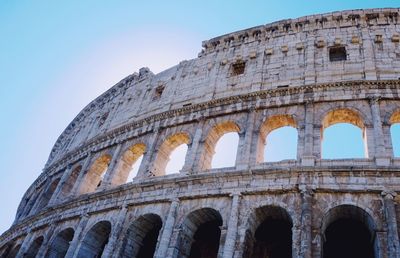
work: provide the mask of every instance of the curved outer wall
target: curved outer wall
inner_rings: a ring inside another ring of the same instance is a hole
[[[221,234],[217,257],[246,257],[251,236],[256,228],[260,209],[268,214],[268,207],[278,207],[286,212],[292,226],[292,257],[321,257],[325,230],[329,222],[342,213],[363,217],[374,237],[375,257],[400,257],[399,236],[400,204],[396,193],[400,191],[400,159],[394,157],[389,126],[400,121],[400,40],[399,9],[377,9],[338,12],[281,21],[236,32],[205,41],[198,58],[181,63],[155,76],[147,67],[124,79],[85,107],[64,131],[55,144],[42,174],[27,191],[18,209],[14,225],[0,237],[0,256],[11,257],[37,252],[37,258],[49,254],[52,243],[66,244],[65,257],[81,257],[84,244],[93,232],[109,232],[101,257],[119,257],[126,244],[126,236],[142,218],[159,231],[154,257],[186,257],[185,244],[193,242],[193,233],[187,233],[190,223],[218,221]],[[367,158],[327,160],[321,158],[322,132],[327,127],[340,121],[357,125],[363,132]],[[288,125],[295,127],[298,133],[297,159],[278,162],[264,162],[261,152],[266,135],[273,129]],[[211,169],[209,165],[216,139],[229,132],[238,132],[239,144],[235,167]],[[189,145],[183,169],[174,175],[165,175],[165,165],[172,150],[180,143]],[[134,160],[143,153],[138,175],[126,184],[122,160]],[[345,60],[332,61],[331,51],[345,49]],[[101,180],[99,172],[104,167],[106,171]]]

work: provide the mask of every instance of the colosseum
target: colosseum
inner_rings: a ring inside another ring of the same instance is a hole
[[[183,62],[155,75],[147,68],[128,76],[86,106],[67,127],[55,143],[42,173],[26,192],[19,206],[14,223],[0,238],[0,257],[143,257],[237,258],[336,257],[391,258],[400,257],[399,231],[400,227],[400,159],[394,156],[390,127],[400,121],[400,38],[399,9],[390,8],[335,12],[279,21],[220,36],[203,42],[198,58]],[[324,129],[338,123],[347,123],[362,130],[365,158],[335,159],[322,158],[321,151]],[[266,163],[263,150],[268,147],[266,139],[271,132],[287,126],[297,130],[297,153],[295,158]],[[236,133],[239,138],[235,166],[220,168],[211,167],[216,144],[226,133]],[[170,175],[165,172],[171,153],[182,144],[188,146],[183,168]],[[142,160],[135,176],[130,175],[132,166]]]

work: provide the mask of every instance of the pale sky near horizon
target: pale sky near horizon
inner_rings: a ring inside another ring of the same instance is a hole
[[[390,0],[336,1],[299,0],[281,1],[230,1],[226,0],[178,1],[125,1],[79,0],[59,1],[2,0],[0,4],[0,106],[0,134],[1,150],[0,161],[3,166],[0,175],[0,233],[8,229],[13,221],[17,207],[24,193],[42,171],[51,149],[57,138],[74,117],[91,101],[123,78],[143,67],[149,67],[153,72],[157,73],[177,64],[182,60],[195,58],[201,49],[201,41],[235,31],[283,19],[347,9],[398,7],[399,1]],[[346,133],[350,138],[359,137],[359,132],[355,129],[354,134]],[[280,146],[271,139],[271,146]],[[327,130],[325,137],[329,138]]]

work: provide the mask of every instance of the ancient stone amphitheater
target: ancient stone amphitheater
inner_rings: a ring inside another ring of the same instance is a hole
[[[0,257],[225,257],[280,257],[399,257],[400,201],[396,196],[400,189],[400,158],[394,157],[390,126],[400,122],[400,40],[399,9],[372,9],[337,12],[281,21],[228,34],[203,42],[203,48],[197,59],[185,61],[156,75],[146,68],[125,78],[84,108],[68,126],[56,142],[42,173],[27,191],[19,206],[14,225],[0,237]],[[366,158],[342,159],[322,159],[321,146],[324,130],[335,123],[348,123],[362,129]],[[297,128],[297,158],[275,162],[265,162],[263,152],[269,132],[287,126]],[[235,166],[216,169],[211,166],[216,144],[223,134],[238,133],[239,141]],[[167,176],[165,169],[172,151],[182,144],[189,146],[183,168]],[[142,160],[134,180],[127,180],[132,166],[142,155]]]

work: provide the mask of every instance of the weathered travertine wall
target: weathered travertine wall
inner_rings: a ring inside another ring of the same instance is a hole
[[[225,35],[203,42],[203,49],[197,58],[180,64],[156,75],[146,68],[126,78],[88,105],[71,123],[57,141],[42,174],[27,191],[18,209],[14,225],[0,237],[0,256],[5,257],[125,257],[149,257],[154,250],[155,257],[194,257],[194,247],[211,252],[198,257],[263,257],[256,231],[268,220],[278,220],[288,226],[291,242],[291,256],[296,257],[322,257],[328,227],[340,219],[359,221],[367,229],[375,257],[400,257],[399,235],[400,203],[396,193],[400,191],[400,159],[394,157],[389,126],[400,122],[400,28],[398,24],[399,9],[379,9],[337,12],[282,21]],[[362,130],[366,155],[361,159],[321,159],[321,145],[324,129],[335,123],[351,123]],[[297,159],[276,162],[264,162],[263,152],[266,138],[271,131],[288,125],[298,130]],[[235,167],[212,169],[211,162],[215,146],[220,137],[229,132],[238,132],[239,142]],[[181,144],[188,144],[188,150],[183,168],[177,174],[165,175],[165,167],[173,150]],[[143,156],[137,176],[131,182],[127,182],[130,166]],[[215,245],[203,246],[199,231],[205,225]]]

